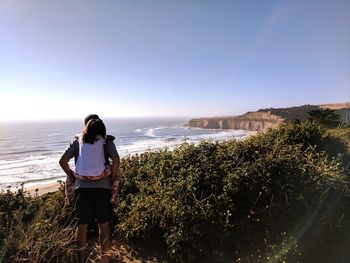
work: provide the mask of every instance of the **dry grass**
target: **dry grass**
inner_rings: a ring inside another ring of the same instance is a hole
[[[345,102],[347,103],[339,103],[325,104],[317,105],[320,107],[324,109],[328,108],[329,109],[333,110],[348,109],[350,108],[350,102]]]

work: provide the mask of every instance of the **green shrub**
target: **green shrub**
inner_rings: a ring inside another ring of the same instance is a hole
[[[68,208],[64,208],[63,189],[54,193],[41,196],[32,196],[25,192],[22,188],[15,192],[9,190],[0,194],[0,209],[1,217],[0,221],[1,239],[0,262],[76,262],[74,248],[75,250],[74,235],[74,225],[72,219],[72,211]]]
[[[298,233],[298,241],[307,243],[307,239],[295,227],[304,225],[312,217],[316,228],[316,222],[327,225],[330,220],[327,213],[322,214],[323,200],[328,200],[330,194],[343,197],[343,201],[337,208],[344,212],[344,202],[349,202],[343,191],[345,184],[341,160],[337,157],[345,153],[346,147],[339,139],[336,153],[327,146],[336,139],[325,136],[325,130],[309,122],[291,124],[241,142],[235,140],[223,142],[203,142],[198,145],[185,144],[172,151],[162,151],[126,157],[122,163],[122,177],[121,204],[118,210],[120,219],[118,230],[133,241],[157,244],[166,244],[166,250],[173,260],[185,262],[205,261],[210,262],[215,258],[233,258],[232,251],[246,252],[261,248],[267,238],[273,243],[277,239],[281,232]],[[338,220],[345,214],[336,214]],[[303,232],[311,231],[310,227]]]
[[[24,192],[22,187],[16,192],[12,192],[9,188],[7,191],[3,191],[0,195],[0,247],[1,245],[0,254],[0,262],[3,262],[3,259],[14,253],[14,248],[12,245],[8,245],[12,242],[8,240],[10,236],[14,236],[12,241],[16,243],[15,236],[17,232],[21,231],[20,228],[21,225],[29,225],[35,216],[37,211],[41,204],[39,200],[31,197]]]

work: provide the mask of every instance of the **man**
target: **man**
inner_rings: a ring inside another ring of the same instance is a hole
[[[111,248],[111,234],[109,222],[113,213],[113,209],[112,202],[116,203],[116,200],[111,200],[112,194],[112,181],[110,177],[105,177],[99,180],[84,180],[77,178],[75,179],[74,186],[76,197],[75,206],[77,213],[78,225],[76,233],[77,245],[79,252],[79,262],[85,262],[86,260],[85,250],[86,244],[88,224],[96,221],[98,225],[102,255],[102,263],[108,263],[110,258],[107,254],[109,249]],[[108,135],[106,137],[106,143],[104,148],[106,161],[112,160],[111,173],[112,178],[114,178],[113,188],[114,192],[118,192],[119,183],[120,179],[119,172],[120,159],[113,140],[116,139],[112,136]],[[76,164],[80,148],[78,137],[75,137],[63,154],[59,162],[60,165],[68,177],[73,173],[69,166],[69,160],[74,157]],[[91,120],[100,119],[98,115],[94,114],[89,114],[84,121],[85,125]]]

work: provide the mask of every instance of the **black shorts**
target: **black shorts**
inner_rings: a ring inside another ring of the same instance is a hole
[[[111,190],[99,188],[80,188],[75,190],[76,198],[75,206],[76,212],[76,216],[79,224],[89,224],[95,221],[101,224],[106,223],[110,221],[113,213],[113,207],[110,202],[111,194]]]

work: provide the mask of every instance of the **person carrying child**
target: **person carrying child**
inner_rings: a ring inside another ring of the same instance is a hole
[[[117,201],[117,194],[120,180],[119,171],[119,156],[113,141],[114,137],[106,134],[106,128],[102,120],[95,114],[90,114],[85,119],[85,126],[82,133],[77,135],[65,151],[60,159],[59,163],[66,174],[67,173],[65,191],[67,204],[71,204],[75,195],[75,207],[77,214],[78,223],[77,234],[77,243],[79,251],[79,262],[85,262],[85,250],[87,230],[88,224],[97,221],[99,228],[102,254],[102,262],[109,262],[109,257],[106,253],[111,248],[111,236],[109,224],[113,211],[113,204],[116,205]],[[74,157],[75,161],[75,170],[69,166],[69,160]],[[112,165],[109,164],[109,158],[112,158]]]

